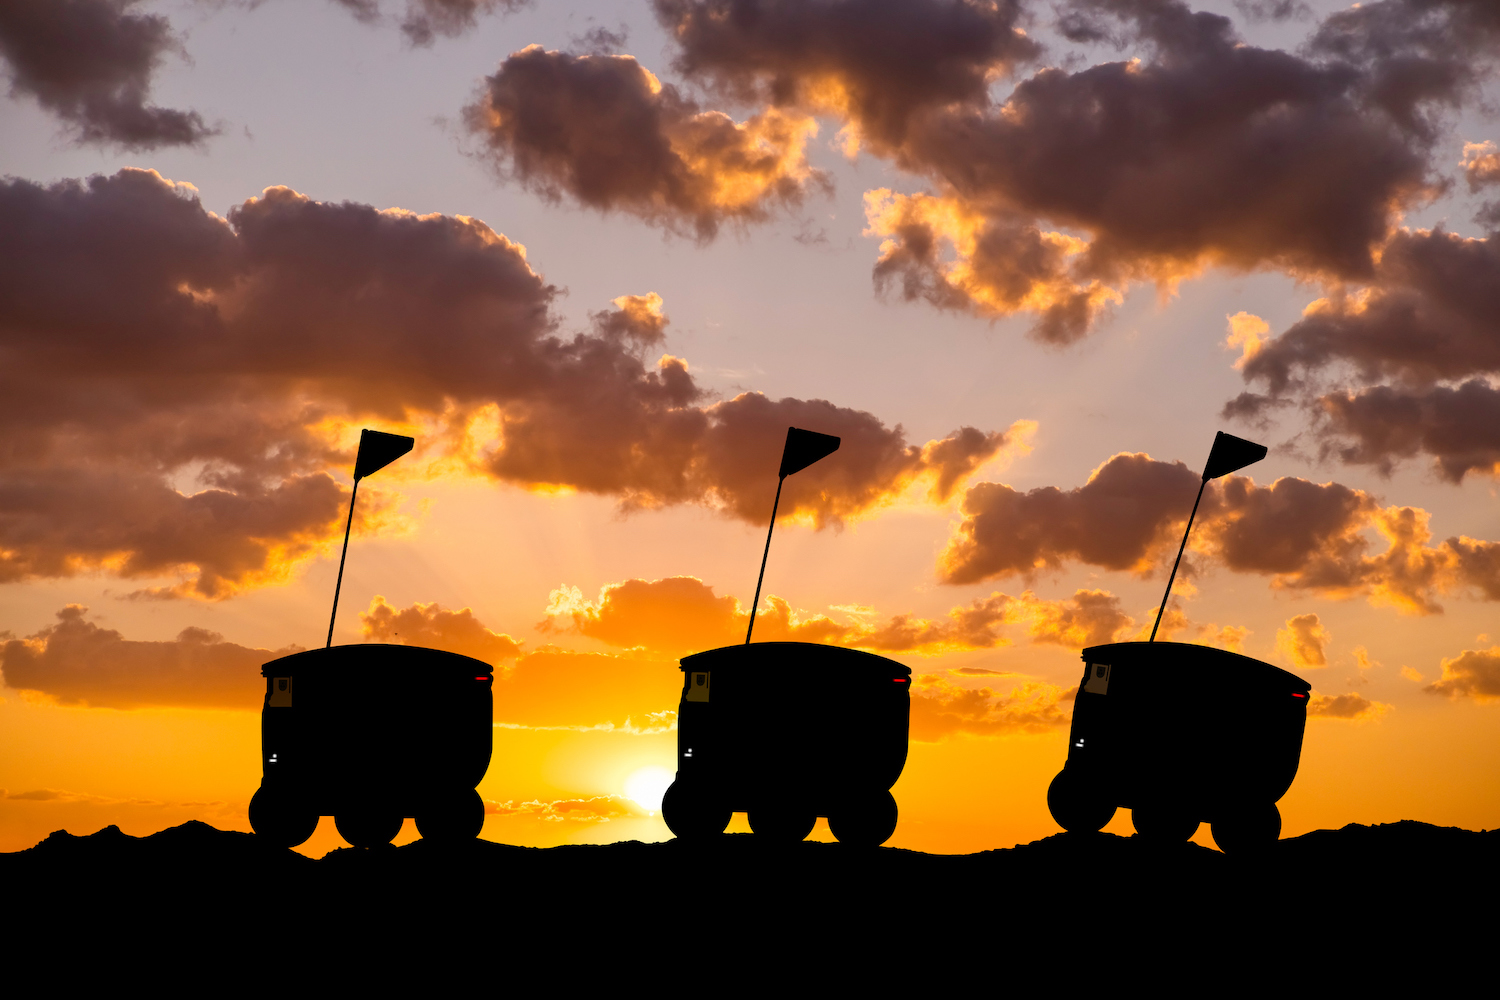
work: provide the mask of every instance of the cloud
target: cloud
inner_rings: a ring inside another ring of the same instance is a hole
[[[396,643],[451,651],[495,665],[522,656],[521,644],[507,635],[494,632],[484,626],[467,607],[456,612],[445,609],[435,602],[426,604],[418,603],[399,610],[391,606],[383,596],[377,595],[366,612],[360,614],[363,636],[369,642]]]
[[[530,0],[408,0],[405,16],[402,21],[401,30],[411,44],[421,46],[430,45],[436,35],[456,37],[477,26],[478,17],[500,11],[508,13],[525,6]]]
[[[485,799],[485,813],[489,815],[510,816],[516,815],[533,817],[550,822],[570,822],[603,823],[618,819],[645,818],[651,815],[632,800],[617,794],[582,798],[547,801],[534,800],[517,803],[513,800],[502,802]]]
[[[1077,688],[1066,690],[1044,683],[1028,682],[1014,686],[1008,693],[1001,695],[986,687],[971,689],[961,687],[932,674],[919,674],[914,677],[910,723],[910,739],[922,742],[936,742],[955,735],[993,736],[1050,732],[1069,723],[1071,704]]]
[[[1455,657],[1442,659],[1441,663],[1442,677],[1437,681],[1423,689],[1430,693],[1444,695],[1454,699],[1469,698],[1482,702],[1500,699],[1500,645],[1484,650],[1465,650]],[[1411,677],[1403,667],[1403,677],[1420,680],[1421,674]]]
[[[1301,386],[1300,378],[1331,365],[1346,364],[1366,380],[1392,378],[1411,385],[1461,378],[1484,372],[1500,371],[1500,348],[1488,324],[1496,301],[1495,279],[1500,273],[1500,244],[1493,240],[1461,237],[1440,228],[1431,230],[1400,230],[1385,246],[1369,284],[1340,290],[1309,305],[1300,320],[1268,343],[1241,368],[1247,381],[1261,381],[1275,394]]]
[[[509,13],[526,6],[530,0],[406,0],[404,15],[400,19],[400,29],[411,46],[430,46],[439,34],[453,39],[478,26],[478,17],[491,15],[496,12]],[[374,24],[384,20],[380,0],[332,0],[347,10],[358,20],[367,24]]]
[[[1033,642],[1077,648],[1109,642],[1135,626],[1133,620],[1121,610],[1117,597],[1104,591],[1078,590],[1070,599],[1043,600],[1028,592],[1017,597],[997,592],[951,610],[945,618],[934,620],[897,613],[882,622],[851,615],[853,623],[840,623],[826,616],[798,613],[782,598],[768,594],[757,617],[754,637],[760,641],[818,642],[884,653],[916,653],[927,655],[1004,646],[1010,643],[1002,631],[1009,626],[1023,626]],[[734,596],[715,596],[713,588],[694,577],[675,577],[652,581],[633,579],[604,586],[595,602],[586,600],[578,588],[565,586],[553,591],[547,617],[537,628],[544,632],[573,631],[618,647],[639,648],[674,656],[743,642],[750,614]]]
[[[933,189],[908,195],[879,190],[868,193],[869,234],[883,239],[875,280],[908,298],[995,317],[1028,312],[1036,317],[1033,335],[1050,344],[1074,341],[1135,281],[1166,288],[1211,266],[1246,272],[1272,268],[1319,281],[1368,278],[1397,213],[1432,196],[1442,185],[1432,174],[1427,113],[1467,92],[1455,76],[1422,88],[1396,79],[1418,49],[1425,66],[1461,67],[1463,58],[1438,58],[1442,46],[1422,39],[1454,38],[1475,67],[1484,62],[1482,43],[1462,35],[1487,17],[1465,15],[1454,5],[1428,4],[1412,37],[1399,36],[1396,19],[1354,16],[1326,21],[1304,56],[1263,49],[1241,42],[1228,19],[1171,1],[1079,0],[1065,7],[1060,23],[1064,36],[1136,49],[1138,57],[1077,70],[1043,67],[996,101],[989,85],[1037,56],[1036,44],[1019,31],[1021,7],[1013,3],[738,0],[656,0],[656,11],[680,50],[674,67],[723,97],[764,102],[776,110],[838,116],[846,151],[863,145]],[[1267,13],[1291,13],[1281,3]]]
[[[1273,587],[1343,598],[1359,595],[1414,615],[1440,612],[1437,595],[1472,591],[1487,600],[1500,599],[1500,544],[1459,536],[1431,546],[1430,514],[1420,508],[1380,505],[1372,494],[1335,483],[1316,484],[1290,476],[1260,487],[1247,477],[1232,476],[1210,482],[1202,498],[1191,544],[1195,556],[1236,571],[1270,576]],[[961,584],[1008,576],[1032,577],[1076,562],[1146,576],[1163,567],[1175,552],[1199,477],[1180,463],[1159,462],[1143,454],[1118,454],[1094,471],[1084,486],[1065,491],[1050,486],[1022,493],[997,482],[971,486],[962,503],[963,519],[939,560],[939,573],[946,582]],[[1372,535],[1386,543],[1383,551],[1373,552]]]
[[[41,788],[12,794],[5,789],[0,789],[0,799],[11,801],[43,802],[59,804],[82,803],[97,805],[119,805],[123,804],[154,807],[168,806],[168,802],[137,798],[125,799],[89,793],[47,788]],[[210,803],[181,803],[180,805],[222,806],[221,801]]]
[[[1363,70],[1365,99],[1408,130],[1428,136],[1437,131],[1436,115],[1440,109],[1459,106],[1465,98],[1476,97],[1480,82],[1493,72],[1496,56],[1494,42],[1500,38],[1500,13],[1482,0],[1379,0],[1339,10],[1323,20],[1310,42],[1311,49]]]
[[[1490,429],[1500,405],[1492,380],[1500,373],[1500,342],[1493,336],[1493,318],[1500,303],[1500,243],[1494,237],[1466,238],[1440,229],[1396,232],[1385,247],[1370,283],[1338,289],[1308,306],[1301,319],[1245,357],[1240,367],[1247,382],[1260,383],[1268,394],[1253,397],[1256,406],[1301,396],[1317,415],[1322,455],[1389,473],[1403,459],[1426,454],[1441,477],[1456,483],[1472,472],[1493,475],[1500,458],[1500,441]],[[1342,376],[1358,381],[1355,387],[1328,387]]]
[[[1181,608],[1179,599],[1174,596],[1160,620],[1160,625],[1156,625],[1156,608],[1151,609],[1139,630],[1133,637],[1136,641],[1151,640],[1153,625],[1157,629],[1156,638],[1165,641],[1170,640],[1204,645],[1244,654],[1244,644],[1250,633],[1248,627],[1192,622]]]
[[[149,593],[219,598],[280,580],[336,544],[359,426],[416,434],[423,447],[362,492],[355,528],[389,531],[404,525],[389,489],[404,477],[471,476],[541,490],[572,489],[618,498],[625,511],[696,502],[758,524],[768,517],[780,449],[789,424],[842,435],[840,453],[789,480],[781,509],[787,518],[826,526],[869,514],[923,483],[931,500],[943,503],[980,466],[1023,448],[1028,424],[992,434],[965,427],[942,439],[916,445],[872,415],[821,400],[769,399],[753,392],[717,402],[698,386],[682,358],[645,356],[665,335],[668,314],[655,293],[621,296],[583,332],[563,337],[552,308],[557,292],[528,262],[524,248],[475,219],[318,201],[279,186],[235,206],[222,218],[204,210],[193,187],[129,168],[114,175],[42,186],[20,179],[0,183],[0,333],[0,581],[105,571],[126,578],[178,578]]]
[[[166,55],[183,51],[165,16],[130,13],[137,0],[9,0],[0,7],[0,56],[7,64],[12,96],[27,95],[67,124],[76,142],[138,151],[165,147],[199,145],[219,131],[206,125],[198,113],[149,105],[152,77]]]
[[[1287,620],[1285,628],[1278,630],[1276,638],[1276,651],[1290,660],[1295,669],[1304,669],[1323,667],[1327,665],[1325,650],[1332,637],[1315,612],[1293,617]]]
[[[574,56],[533,45],[508,57],[463,113],[468,129],[483,141],[487,156],[501,174],[555,202],[565,195],[583,205],[604,211],[622,210],[673,231],[691,230],[701,241],[713,238],[722,223],[767,219],[775,206],[799,206],[812,188],[827,189],[827,177],[807,164],[803,149],[818,129],[814,119],[769,109],[740,124],[718,111],[704,111],[670,85],[663,84],[631,56],[595,55]]]
[[[532,395],[507,410],[502,446],[483,457],[485,471],[499,479],[533,487],[563,485],[586,492],[619,496],[625,510],[650,509],[688,502],[708,504],[735,518],[765,524],[776,489],[776,472],[788,425],[841,436],[839,452],[786,480],[778,516],[823,527],[866,515],[925,482],[930,501],[943,502],[979,467],[1021,447],[1029,424],[1018,423],[1007,431],[984,433],[968,426],[924,445],[907,444],[901,427],[889,428],[869,413],[836,406],[826,400],[772,399],[751,391],[721,402],[693,406],[702,397],[682,360],[665,355],[655,373],[619,377],[626,362],[612,340],[578,338],[569,349],[577,363],[559,367],[549,393]]]
[[[1377,719],[1391,710],[1392,706],[1384,703],[1373,702],[1355,693],[1348,693],[1336,696],[1328,696],[1314,692],[1310,698],[1307,711],[1309,718],[1320,718],[1353,721],[1367,721]]]
[[[56,613],[58,622],[24,639],[10,639],[0,646],[0,664],[7,687],[38,692],[62,704],[121,709],[172,707],[257,710],[265,692],[260,666],[273,659],[299,651],[301,646],[272,650],[247,647],[225,641],[221,635],[196,627],[187,628],[171,641],[126,640],[121,633],[86,620],[87,607],[71,604]]]
[[[1479,143],[1465,143],[1463,151],[1463,158],[1461,162],[1470,192],[1477,192],[1489,186],[1500,184],[1500,149],[1492,140]]]
[[[1066,492],[1050,486],[1021,493],[1000,483],[980,483],[968,489],[962,502],[963,521],[940,558],[939,572],[946,582],[962,584],[1007,575],[1030,576],[1043,569],[1055,569],[1072,560],[1112,569],[1146,573],[1190,510],[1200,477],[1180,463],[1158,462],[1143,454],[1120,454],[1094,470],[1085,486]]]
[[[866,137],[884,151],[901,143],[911,118],[920,111],[956,104],[985,104],[991,81],[1038,57],[1042,48],[1022,31],[1023,5],[1015,0],[976,3],[969,0],[652,0],[658,19],[680,49],[673,67],[688,78],[708,84],[726,98],[835,114],[857,131],[845,135],[846,150]]]

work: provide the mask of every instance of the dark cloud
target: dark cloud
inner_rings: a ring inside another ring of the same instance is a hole
[[[1088,12],[1127,18],[1150,60],[1099,64],[1075,73],[1048,68],[1021,82],[1000,108],[954,107],[920,117],[895,157],[899,165],[938,183],[923,216],[930,220],[923,238],[949,246],[947,260],[926,252],[931,280],[983,312],[1002,314],[1023,308],[1043,315],[1038,335],[1054,341],[1079,337],[1102,304],[1133,280],[1169,285],[1210,265],[1242,270],[1274,268],[1306,276],[1361,277],[1370,274],[1395,209],[1432,192],[1425,152],[1390,119],[1365,109],[1356,69],[1242,44],[1226,19],[1165,3],[1089,3]],[[985,240],[1049,225],[1085,236],[1051,236],[1055,250],[1027,284],[1011,269],[985,277]],[[887,196],[872,217],[872,229],[892,237],[884,256],[903,249],[906,239],[894,223],[917,196]],[[1079,317],[1068,324],[1047,316],[1071,301]]]
[[[400,28],[412,45],[431,45],[436,35],[455,37],[477,26],[479,17],[499,11],[508,13],[525,6],[530,0],[408,0],[405,14]]]
[[[1213,265],[1239,270],[1277,269],[1320,280],[1367,277],[1397,212],[1438,190],[1429,168],[1429,137],[1410,128],[1413,114],[1443,95],[1425,92],[1400,108],[1371,96],[1386,65],[1370,48],[1325,44],[1303,56],[1243,44],[1228,19],[1169,0],[1076,0],[1061,13],[1063,33],[1140,49],[1142,58],[1096,65],[1077,72],[1048,67],[1019,82],[1003,102],[992,98],[990,84],[1037,54],[1035,46],[1019,29],[1019,6],[1009,3],[778,2],[769,0],[656,0],[656,11],[680,50],[674,67],[721,95],[804,113],[833,114],[843,120],[846,150],[861,144],[934,185],[932,192],[909,194],[880,190],[868,193],[870,233],[884,237],[876,282],[910,299],[997,316],[1026,311],[1038,317],[1034,335],[1053,344],[1075,340],[1134,281],[1170,286]]]
[[[1242,360],[1245,380],[1263,382],[1274,395],[1299,387],[1308,376],[1332,365],[1348,365],[1365,381],[1391,379],[1413,385],[1500,371],[1500,340],[1493,321],[1500,303],[1500,241],[1462,237],[1440,229],[1397,232],[1383,249],[1379,267],[1365,288],[1340,291],[1312,304],[1295,324]]]
[[[819,527],[867,514],[925,481],[931,498],[941,502],[980,465],[999,454],[1011,438],[1007,432],[982,433],[968,427],[921,446],[908,444],[900,427],[887,427],[872,415],[820,400],[770,399],[758,393],[743,393],[727,401],[707,404],[682,360],[665,355],[652,373],[636,364],[626,379],[615,374],[628,363],[610,341],[580,338],[562,350],[569,363],[555,367],[556,382],[508,408],[503,447],[486,458],[486,470],[499,479],[533,486],[566,485],[587,492],[620,496],[626,509],[647,509],[687,502],[708,503],[739,519],[765,523],[776,489],[776,470],[788,425],[841,436],[841,447],[835,455],[786,480],[778,516],[809,519]]]
[[[87,607],[70,604],[56,614],[59,622],[23,639],[11,639],[0,646],[0,664],[7,687],[38,692],[63,703],[122,709],[166,706],[247,710],[259,710],[265,690],[259,667],[270,660],[301,650],[296,646],[274,651],[240,646],[202,628],[187,628],[171,641],[139,641],[125,639],[120,633],[86,620]]]
[[[198,113],[149,105],[152,77],[166,55],[183,51],[165,16],[130,13],[138,0],[8,0],[0,6],[0,55],[7,65],[12,96],[27,95],[68,124],[77,142],[136,150],[199,144],[218,132],[205,124]]]
[[[282,188],[233,208],[227,222],[203,210],[192,190],[147,171],[127,170],[113,176],[41,186],[15,179],[0,184],[0,240],[7,263],[0,274],[0,389],[9,403],[0,417],[0,577],[13,579],[106,569],[127,577],[182,575],[184,591],[212,598],[284,577],[293,563],[317,553],[335,536],[348,493],[324,470],[348,464],[351,440],[331,439],[325,421],[401,419],[415,412],[440,413],[455,399],[476,403],[516,374],[507,361],[550,332],[551,289],[527,266],[521,249],[475,221],[316,203]],[[360,516],[373,525],[387,508],[376,489]]]
[[[1470,698],[1482,702],[1500,699],[1500,647],[1492,647],[1486,650],[1465,650],[1456,657],[1442,660],[1442,678],[1424,689],[1430,693],[1445,695],[1451,698]]]
[[[1413,507],[1382,507],[1371,494],[1334,483],[1316,484],[1289,476],[1262,487],[1245,477],[1232,476],[1210,482],[1195,521],[1192,547],[1196,556],[1234,571],[1267,575],[1277,588],[1341,597],[1359,595],[1413,614],[1439,613],[1438,594],[1472,592],[1487,600],[1500,599],[1500,543],[1455,536],[1433,546],[1428,512]],[[1028,578],[1075,562],[1145,575],[1167,567],[1178,545],[1199,477],[1180,463],[1157,462],[1144,455],[1117,455],[1096,470],[1085,485],[1066,492],[1050,486],[1021,493],[999,483],[981,483],[967,490],[962,508],[964,518],[938,562],[944,581],[959,584],[1016,575]],[[1372,536],[1384,542],[1384,551],[1376,551]]]
[[[593,318],[592,331],[564,338],[551,309],[556,290],[529,266],[524,249],[477,220],[314,201],[285,188],[273,188],[217,217],[205,211],[192,190],[147,171],[127,170],[113,176],[42,186],[14,179],[0,184],[0,395],[0,579],[53,576],[103,569],[130,577],[181,576],[176,592],[216,598],[284,577],[333,542],[348,494],[330,472],[347,474],[357,426],[372,423],[419,434],[425,447],[380,481],[458,471],[531,488],[568,488],[617,497],[626,510],[697,502],[760,524],[767,517],[787,425],[842,435],[840,452],[788,481],[780,511],[825,526],[868,514],[921,484],[940,503],[1015,437],[965,428],[920,446],[871,415],[818,400],[770,400],[753,392],[715,402],[697,385],[683,359],[644,355],[663,340],[667,316],[656,294],[622,296]],[[392,499],[374,487],[359,508],[365,527],[393,523]]]
[[[919,111],[954,104],[987,105],[990,82],[1040,55],[1040,47],[1022,31],[1023,4],[1012,0],[652,0],[659,20],[679,47],[673,68],[729,98],[840,115],[859,131],[849,142],[867,139],[884,151],[901,144],[911,117]]]
[[[399,25],[409,44],[416,46],[430,46],[438,36],[457,37],[476,27],[481,16],[512,12],[526,6],[531,0],[407,0]],[[380,0],[332,0],[363,23],[374,24],[383,20]]]
[[[566,196],[591,209],[625,211],[671,230],[690,229],[700,239],[711,239],[723,222],[764,220],[774,207],[800,205],[810,188],[826,188],[826,177],[806,164],[803,148],[818,128],[813,120],[770,109],[740,124],[718,111],[704,111],[670,85],[664,85],[630,56],[573,55],[532,46],[508,57],[463,113],[468,127],[482,142],[497,171],[553,201]]]
[[[1468,238],[1438,229],[1397,232],[1385,247],[1373,281],[1365,287],[1342,289],[1308,307],[1303,317],[1274,339],[1250,345],[1240,365],[1246,380],[1266,387],[1266,395],[1251,394],[1248,412],[1299,396],[1322,418],[1317,426],[1324,455],[1390,472],[1400,459],[1427,454],[1443,478],[1458,483],[1471,471],[1492,474],[1500,455],[1494,434],[1488,432],[1498,408],[1491,379],[1500,373],[1500,341],[1494,319],[1500,312],[1500,242],[1493,238]],[[1325,384],[1346,374],[1364,385],[1329,390]]]
[[[570,44],[573,49],[589,55],[615,55],[626,45],[628,38],[628,28],[622,23],[616,32],[601,26],[596,26],[578,35],[570,37]]]
[[[1311,15],[1311,10],[1308,5],[1300,0],[1233,0],[1235,8],[1246,18],[1253,21],[1278,21],[1303,18]]]
[[[1443,479],[1459,484],[1470,472],[1493,475],[1500,466],[1500,393],[1486,381],[1474,379],[1453,387],[1439,385],[1424,389],[1406,389],[1385,385],[1326,394],[1317,400],[1326,421],[1322,429],[1330,436],[1323,444],[1324,455],[1334,455],[1348,464],[1369,464],[1389,475],[1398,460],[1424,454],[1430,456]]]
[[[1430,137],[1437,129],[1431,113],[1436,106],[1457,107],[1465,97],[1476,94],[1479,82],[1493,70],[1500,38],[1500,10],[1489,0],[1378,0],[1372,3],[1355,4],[1326,18],[1309,42],[1312,51],[1360,68],[1366,77],[1362,86],[1367,99],[1405,128]]]
[[[942,576],[950,583],[968,583],[1008,575],[1034,576],[1039,570],[1060,568],[1065,562],[1078,561],[1111,569],[1147,573],[1191,508],[1200,477],[1182,464],[1158,462],[1143,454],[1115,456],[1095,471],[1085,485],[1067,492],[1051,486],[1022,493],[1000,483],[980,483],[967,490],[962,505],[964,520],[941,558]]]

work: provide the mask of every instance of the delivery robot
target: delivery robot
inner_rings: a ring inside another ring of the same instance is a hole
[[[475,788],[485,775],[492,755],[492,668],[479,660],[449,652],[412,646],[375,643],[331,646],[355,500],[360,480],[413,449],[413,438],[365,429],[361,435],[344,546],[325,647],[283,656],[264,665],[265,691],[262,710],[262,782],[249,805],[249,820],[255,834],[274,847],[293,848],[311,837],[321,816],[332,815],[340,835],[353,846],[368,848],[387,844],[397,835],[405,818],[413,818],[424,840],[455,841],[478,837],[484,821],[484,803]]]
[[[675,836],[688,841],[722,833],[734,812],[745,811],[755,836],[781,842],[802,841],[821,817],[826,817],[833,835],[842,843],[874,847],[885,842],[896,830],[898,810],[890,791],[904,769],[907,756],[911,668],[870,653],[812,643],[772,642],[729,646],[682,658],[684,680],[678,712],[677,773],[663,800],[662,815]]]
[[[770,526],[744,644],[694,654],[679,661],[684,677],[678,717],[678,771],[664,798],[661,813],[670,830],[684,841],[720,835],[735,811],[746,811],[754,835],[770,841],[801,842],[823,816],[840,843],[874,847],[888,840],[897,826],[898,810],[890,790],[904,769],[908,745],[911,669],[875,654],[813,643],[793,642],[750,643],[781,491],[786,478],[838,450],[840,438],[790,426],[784,446]]]
[[[282,848],[306,842],[322,816],[333,816],[340,835],[354,847],[377,847],[393,840],[406,818],[414,818],[423,840],[454,841],[477,837],[484,823],[484,805],[475,787],[486,773],[492,754],[492,667],[472,658],[431,648],[371,643],[308,650],[271,661],[261,669],[267,684],[262,713],[262,781],[250,804],[250,823],[258,835]]]
[[[1202,822],[1209,821],[1214,840],[1225,853],[1247,853],[1263,849],[1280,838],[1281,818],[1276,803],[1288,790],[1298,770],[1311,686],[1291,673],[1241,654],[1199,645],[1154,641],[1206,482],[1263,459],[1266,447],[1221,432],[1217,433],[1149,641],[1101,645],[1082,650],[1085,668],[1075,700],[1067,761],[1047,790],[1051,816],[1067,831],[1099,831],[1121,806],[1130,808],[1136,832],[1145,839],[1182,842],[1192,837]]]
[[[1099,831],[1121,807],[1130,808],[1135,829],[1145,839],[1182,842],[1193,836],[1201,822],[1209,822],[1214,840],[1225,853],[1245,853],[1264,848],[1278,839],[1282,823],[1276,803],[1289,789],[1298,770],[1311,685],[1287,671],[1246,656],[1216,648],[1172,642],[1124,642],[1083,649],[1084,671],[1075,701],[1066,764],[1050,785],[1047,800],[1053,818],[1067,831]]]

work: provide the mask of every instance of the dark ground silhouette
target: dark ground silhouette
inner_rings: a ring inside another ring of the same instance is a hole
[[[0,877],[7,889],[5,945],[15,961],[67,961],[76,972],[132,969],[247,976],[246,984],[442,984],[479,971],[491,984],[548,983],[562,994],[613,992],[631,982],[712,992],[882,982],[944,992],[962,985],[1005,992],[1024,985],[1067,996],[1083,982],[1127,984],[1148,974],[1153,993],[1169,986],[1211,990],[1237,983],[1377,982],[1398,967],[1426,975],[1426,989],[1490,952],[1500,924],[1495,915],[1500,831],[1474,832],[1410,822],[1319,831],[1283,841],[1249,861],[1190,844],[1165,845],[1107,834],[1060,834],[1010,849],[949,856],[811,842],[768,845],[749,835],[726,835],[707,842],[523,848],[483,841],[337,850],[319,860],[265,847],[253,836],[192,822],[139,839],[111,827],[84,838],[58,831],[30,850],[0,855]]]

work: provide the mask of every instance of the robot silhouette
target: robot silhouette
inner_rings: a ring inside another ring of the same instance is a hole
[[[479,660],[440,650],[389,644],[331,645],[344,564],[342,556],[326,648],[300,652],[264,664],[266,690],[262,713],[262,783],[250,802],[249,819],[255,833],[277,847],[293,847],[308,840],[322,815],[333,815],[340,835],[356,848],[384,845],[397,835],[405,818],[414,818],[424,840],[453,841],[477,837],[484,822],[483,802],[475,788],[488,768],[492,752],[492,668]],[[412,450],[413,438],[363,429],[355,471],[354,495],[360,480]],[[353,494],[343,551],[346,555],[354,503]]]
[[[661,806],[664,820],[677,837],[689,841],[721,834],[735,811],[746,811],[754,835],[773,841],[796,842],[806,838],[821,815],[839,842],[870,847],[884,843],[895,831],[899,811],[890,791],[902,772],[907,756],[911,672],[908,667],[874,654],[813,643],[788,642],[750,643],[782,485],[787,477],[836,451],[840,438],[789,427],[779,474],[779,481],[745,643],[683,657],[684,679],[678,714],[678,770]]]
[[[1311,685],[1291,673],[1246,656],[1205,646],[1154,641],[1198,506],[1196,501],[1149,641],[1099,645],[1081,651],[1085,668],[1075,700],[1066,764],[1048,789],[1048,806],[1055,821],[1067,831],[1099,831],[1121,806],[1131,809],[1134,826],[1140,837],[1178,843],[1191,839],[1202,821],[1210,821],[1213,838],[1224,853],[1250,853],[1277,841],[1282,823],[1277,804],[1297,775]],[[1263,446],[1219,432],[1202,477],[1198,502],[1208,481],[1261,460],[1268,450]]]

